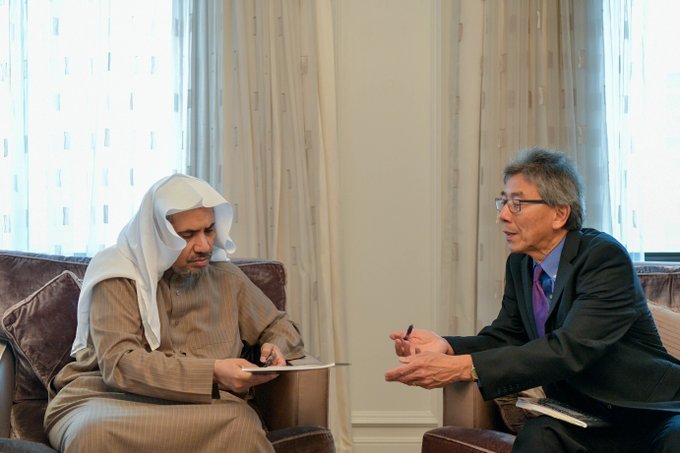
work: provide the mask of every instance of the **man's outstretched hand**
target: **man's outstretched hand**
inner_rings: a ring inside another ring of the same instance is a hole
[[[449,355],[439,352],[426,351],[405,357],[400,357],[399,360],[403,365],[385,372],[385,380],[389,382],[396,381],[412,386],[419,386],[427,389],[440,388],[457,381],[473,381],[471,372],[472,366],[472,360],[470,355]]]
[[[415,354],[419,352],[440,352],[438,353],[453,355],[454,351],[448,342],[443,338],[433,332],[423,329],[413,329],[406,340],[406,332],[400,331],[390,333],[388,337],[394,341],[395,351],[399,357],[403,357]]]

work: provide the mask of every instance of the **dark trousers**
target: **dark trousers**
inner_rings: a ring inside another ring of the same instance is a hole
[[[645,411],[625,410],[626,418],[624,422],[619,418],[612,427],[600,428],[582,428],[545,416],[529,419],[518,435],[513,446],[513,452],[533,453],[542,452],[617,452],[636,452],[680,452],[680,414]]]

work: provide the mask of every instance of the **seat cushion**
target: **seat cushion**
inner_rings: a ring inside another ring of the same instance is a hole
[[[497,452],[500,453],[511,452],[515,437],[514,435],[497,431],[472,428],[465,428],[454,426],[443,426],[445,427],[436,428],[425,433],[423,437],[422,448],[422,453],[438,453],[442,452],[451,453]]]
[[[284,428],[268,432],[267,437],[273,445],[276,453],[293,453],[297,452],[314,453],[326,453],[335,452],[334,441],[331,433],[329,429],[318,426],[295,426],[297,427]]]
[[[43,428],[43,420],[47,405],[47,400],[25,400],[27,401],[18,402],[13,405],[11,411],[11,432],[10,437],[49,445],[49,440]]]

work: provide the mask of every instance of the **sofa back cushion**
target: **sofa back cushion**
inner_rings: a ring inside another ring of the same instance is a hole
[[[82,279],[90,259],[86,257],[71,257],[23,252],[7,251],[0,251],[0,316],[10,307],[36,291],[46,283],[65,270],[71,271],[78,277]]]
[[[649,307],[663,343],[670,354],[680,359],[680,263],[637,262],[635,266],[636,273],[647,298]]]
[[[674,311],[667,307],[658,304],[650,300],[648,305],[651,313],[654,318],[656,326],[664,346],[669,354],[680,360],[680,313]]]
[[[25,299],[37,291],[48,282],[66,270],[70,271],[80,279],[84,275],[89,259],[85,257],[68,257],[53,255],[11,251],[0,251],[0,319],[8,309]],[[17,352],[15,374],[15,400],[44,399],[47,395],[46,390],[30,366],[27,360]],[[4,329],[0,327],[0,338],[9,341],[13,349],[17,349],[12,340]]]
[[[658,305],[668,307],[675,311],[680,311],[680,263],[669,263],[637,262],[635,266],[636,273],[643,289],[648,300]]]

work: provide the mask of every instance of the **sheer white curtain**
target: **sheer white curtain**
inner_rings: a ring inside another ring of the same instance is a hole
[[[146,189],[160,177],[183,169],[183,156],[181,152],[181,118],[176,100],[180,95],[172,75],[175,71],[173,20],[172,4],[162,0],[105,0],[84,2],[76,0],[8,0],[0,3],[0,107],[0,184],[1,248],[64,254],[91,255],[114,242],[120,229],[129,219]]]
[[[325,361],[346,361],[346,354],[343,300],[339,279],[337,151],[332,7],[330,0],[243,1],[229,0],[225,29],[230,29],[231,48],[224,53],[233,57],[228,65],[231,100],[226,110],[225,191],[235,208],[233,235],[240,255],[278,259],[284,263],[288,276],[288,305],[291,318],[299,322],[307,349]],[[332,380],[330,424],[339,451],[351,450],[351,440],[346,369],[338,368],[331,371]]]
[[[176,39],[177,47],[175,51],[178,61],[178,70],[176,74],[176,85],[181,96],[179,100],[181,107],[178,111],[181,116],[181,134],[185,155],[187,173],[207,181],[220,192],[223,190],[222,178],[223,146],[223,32],[224,28],[223,15],[223,2],[219,0],[174,0]]]
[[[610,162],[613,233],[627,248],[635,259],[644,259],[643,252],[674,252],[678,250],[677,230],[680,223],[680,210],[669,208],[668,197],[680,192],[680,181],[678,177],[680,140],[677,121],[680,117],[680,47],[673,45],[677,34],[677,17],[680,7],[676,1],[661,0],[649,1],[604,1],[604,11],[607,112],[607,132],[610,139]]]
[[[512,0],[500,2],[477,2],[455,1],[447,6],[442,28],[448,41],[443,59],[445,102],[443,106],[444,131],[443,204],[443,294],[451,322],[450,328],[454,333],[470,334],[494,319],[498,312],[503,291],[504,268],[507,249],[500,232],[493,200],[503,188],[502,169],[522,148],[539,146],[566,151],[575,160],[586,186],[587,226],[609,230],[609,210],[608,193],[606,142],[604,132],[604,110],[601,6],[597,2],[571,1]]]
[[[633,22],[633,2],[627,0],[603,1],[605,63],[608,76],[606,81],[607,131],[611,149],[610,157],[611,177],[610,195],[612,203],[613,234],[622,241],[629,251],[634,253],[642,251],[641,235],[638,220],[641,193],[628,186],[630,182],[638,179],[638,172],[644,170],[635,165],[634,144],[634,131],[636,126],[643,130],[644,118],[635,115],[641,111],[639,102],[644,96],[642,92],[633,93],[636,88],[644,90],[642,71],[642,46],[634,46],[633,36],[641,34],[642,29],[637,27],[645,21]],[[643,13],[640,9],[641,2],[636,2],[638,14]]]

